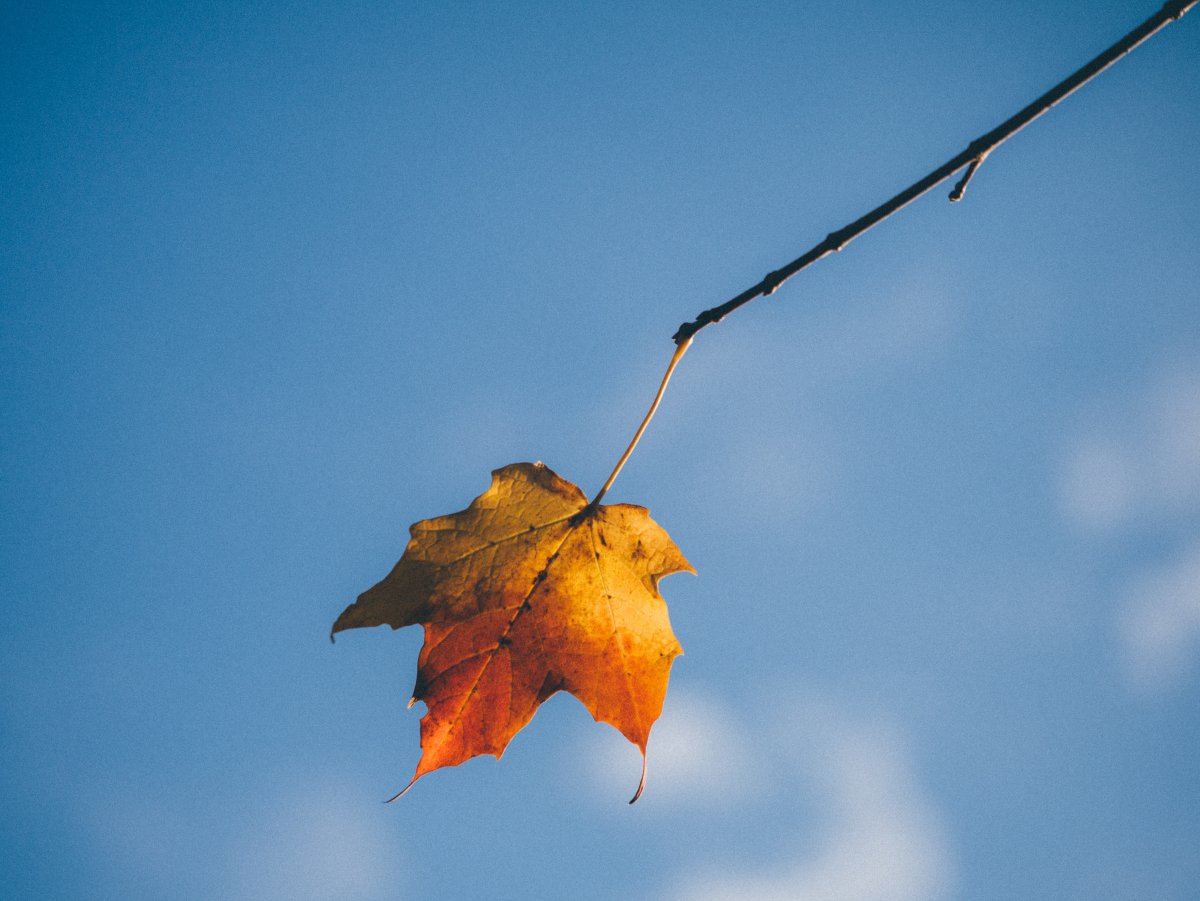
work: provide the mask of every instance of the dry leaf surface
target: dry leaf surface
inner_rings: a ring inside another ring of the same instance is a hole
[[[658,591],[658,579],[673,572],[694,571],[670,538],[643,507],[625,504],[590,507],[582,491],[541,464],[516,463],[494,471],[491,486],[464,511],[415,523],[406,551],[390,574],[340,614],[331,631],[386,624],[394,628],[421,623],[426,631],[413,698],[428,705],[421,723],[422,755],[409,787],[426,773],[485,753],[500,757],[513,735],[530,721],[538,706],[557,691],[566,690],[581,700],[596,720],[612,724],[645,754],[650,729],[661,712],[671,664],[682,650],[670,627],[667,606]],[[645,782],[644,766],[635,801]]]

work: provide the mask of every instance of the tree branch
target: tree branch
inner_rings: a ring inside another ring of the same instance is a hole
[[[1189,11],[1199,0],[1168,0],[1160,10],[1120,40],[997,127],[971,142],[965,150],[889,200],[843,228],[831,233],[819,244],[783,267],[768,274],[757,284],[719,306],[703,311],[693,321],[682,324],[673,337],[677,345],[682,345],[708,324],[718,322],[730,313],[758,297],[770,295],[796,273],[832,252],[840,251],[849,242],[950,177],[964,166],[970,166],[949,197],[953,201],[960,200],[971,177],[991,151],[1157,32]]]

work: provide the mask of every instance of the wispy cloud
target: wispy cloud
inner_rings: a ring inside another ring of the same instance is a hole
[[[199,811],[183,810],[165,799],[141,797],[116,789],[97,794],[87,809],[94,829],[93,840],[107,867],[100,880],[120,890],[122,896],[281,899],[301,901],[392,899],[405,898],[405,880],[387,813],[375,795],[333,779],[312,779],[299,772],[288,782],[293,788],[266,801],[248,798],[243,805],[232,799],[202,804]]]
[[[854,716],[825,704],[809,704],[772,744],[785,766],[778,771],[808,774],[804,781],[824,809],[824,835],[815,850],[809,845],[771,866],[757,871],[715,870],[683,877],[668,896],[673,901],[808,901],[929,901],[946,896],[954,880],[953,856],[936,807],[921,787],[907,745],[897,728],[871,716]],[[774,797],[796,796],[806,785],[780,786]]]
[[[769,705],[772,715],[756,718],[734,714],[720,700],[695,693],[673,693],[651,739],[651,780],[642,804],[678,815],[682,811],[752,810],[769,803],[771,820],[794,818],[796,831],[795,851],[760,869],[749,869],[734,856],[726,867],[716,858],[698,870],[693,864],[673,878],[661,897],[670,901],[934,901],[947,895],[956,879],[953,853],[936,805],[920,784],[916,765],[901,729],[884,717],[819,698],[800,699],[795,691],[780,693],[781,703]],[[629,757],[615,743],[591,761],[607,804],[615,791],[628,789]],[[817,842],[813,842],[812,810],[817,810]]]
[[[1064,512],[1073,523],[1091,530],[1110,529],[1144,517],[1168,514],[1200,505],[1200,371],[1180,367],[1164,373],[1130,401],[1109,406],[1102,421],[1077,438],[1067,453],[1060,477],[1060,495]]]
[[[1200,541],[1171,562],[1142,576],[1130,588],[1118,622],[1125,659],[1126,671],[1134,688],[1150,693],[1164,690],[1184,676],[1200,649]]]
[[[229,864],[232,888],[227,897],[321,901],[336,899],[396,899],[404,896],[399,859],[389,831],[380,827],[384,817],[381,804],[365,804],[363,795],[340,784],[326,786],[284,799],[263,812],[248,841],[239,844]]]
[[[80,818],[86,825],[90,842],[102,864],[92,876],[97,886],[132,897],[211,897],[215,895],[211,868],[202,868],[198,857],[211,861],[226,840],[217,828],[204,832],[186,810],[132,790],[127,786],[106,785],[91,787],[78,798],[81,805]]]
[[[946,272],[920,272],[896,280],[885,295],[858,309],[836,311],[813,323],[805,343],[805,353],[799,356],[813,378],[843,378],[870,375],[880,377],[923,364],[944,351],[961,332],[962,310],[957,291]]]
[[[1104,418],[1076,439],[1061,470],[1060,495],[1064,511],[1071,522],[1089,532],[1102,533],[1137,525],[1171,530],[1200,508],[1200,370],[1188,364],[1167,367],[1128,398],[1105,405]],[[1177,543],[1185,548],[1181,554],[1133,578],[1120,603],[1116,624],[1126,677],[1134,688],[1149,695],[1165,690],[1181,678],[1200,649],[1200,543],[1193,538]]]
[[[729,344],[719,352],[724,354],[725,366],[707,376],[709,382],[701,387],[707,392],[719,391],[728,366],[751,371],[762,369],[765,360],[775,374],[788,374],[776,380],[778,390],[794,396],[798,389],[814,383],[836,385],[850,381],[891,379],[906,371],[919,368],[945,353],[962,334],[964,308],[953,271],[931,271],[925,268],[897,275],[879,294],[850,299],[837,309],[816,305],[805,314],[802,338],[763,319],[739,334],[721,338]],[[702,373],[690,377],[705,380]]]
[[[923,370],[949,351],[962,332],[963,306],[951,274],[925,271],[904,274],[877,295],[859,298],[835,310],[816,305],[805,314],[802,335],[754,317],[684,359],[666,409],[693,410],[689,415],[660,414],[653,427],[657,440],[683,446],[703,446],[705,453],[682,458],[675,465],[692,483],[700,485],[724,508],[749,511],[760,521],[817,514],[834,506],[842,497],[850,450],[844,444],[846,396]],[[698,409],[716,409],[717,428],[708,417],[694,415]],[[759,418],[747,429],[746,411]],[[714,478],[714,461],[719,461],[718,478]],[[637,409],[642,400],[625,402]]]
[[[717,701],[694,692],[672,691],[661,717],[653,728],[648,757],[648,787],[644,807],[718,805],[742,802],[759,788],[760,769],[756,754],[747,740],[746,731],[730,712]],[[636,773],[631,759],[637,754],[620,736],[611,736],[612,741],[601,743],[589,742],[590,770],[594,775],[597,794],[608,804],[613,797],[631,789],[630,774]]]

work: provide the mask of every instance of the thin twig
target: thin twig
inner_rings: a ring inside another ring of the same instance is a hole
[[[654,399],[649,409],[634,435],[630,443],[605,483],[589,503],[589,507],[595,508],[609,489],[637,445],[661,401],[669,381],[677,365],[691,343],[690,337],[677,343],[675,351],[670,361]]]
[[[950,202],[960,202],[965,195],[965,191],[970,181],[978,169],[986,159],[988,153],[986,152],[971,161],[960,180],[956,184],[949,195]]]
[[[787,265],[766,275],[760,282],[723,304],[700,313],[694,321],[682,325],[672,338],[679,344],[689,341],[702,328],[721,319],[757,297],[770,295],[791,276],[832,252],[839,251],[852,240],[945,180],[964,166],[972,166],[955,191],[960,196],[968,180],[988,153],[1168,24],[1177,20],[1192,8],[1198,0],[1170,0],[1156,13],[1120,40],[993,130],[981,136],[955,157],[878,207],[840,230],[831,233],[820,243]]]

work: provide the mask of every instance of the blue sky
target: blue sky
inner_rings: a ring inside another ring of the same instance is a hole
[[[380,629],[326,637],[339,611],[394,564],[413,521],[463,508],[505,463],[538,459],[592,493],[604,479],[651,398],[680,322],[731,296],[939,164],[1149,15],[1156,3],[1057,2],[470,4],[7,4],[0,14],[0,361],[0,585],[9,613],[0,646],[0,880],[16,898],[519,898],[686,900],[1191,899],[1200,876],[1200,170],[1200,14],[1187,16],[991,156],[958,206],[936,193],[695,340],[649,432],[607,499],[647,505],[699,571],[662,582],[681,644],[642,800],[626,806],[640,769],[637,751],[565,694],[550,700],[505,754],[430,775],[393,806],[378,803],[406,783],[418,756],[418,710],[406,711],[421,635]]]

